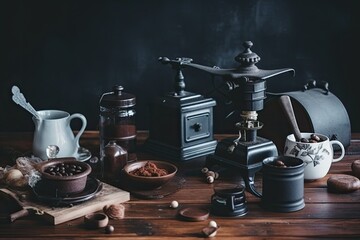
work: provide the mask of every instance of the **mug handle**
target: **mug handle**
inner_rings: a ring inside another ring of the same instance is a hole
[[[334,144],[339,146],[341,149],[341,153],[340,157],[337,158],[332,160],[332,162],[337,162],[341,160],[342,160],[345,155],[345,150],[343,145],[340,141],[336,140],[332,140],[331,139],[330,144],[334,145]]]
[[[255,173],[261,169],[257,169],[257,170],[249,172],[244,174],[243,179],[245,183],[246,190],[248,191],[255,196],[261,198],[262,196],[262,194],[256,190],[255,185],[255,180],[254,182],[255,177]]]
[[[80,137],[83,133],[85,129],[87,124],[87,120],[84,115],[83,115],[79,113],[76,113],[72,114],[69,118],[69,123],[70,123],[72,119],[77,118],[81,119],[82,123],[82,127],[81,128],[78,132],[74,139],[76,143],[77,147],[81,147],[79,145],[79,139]]]

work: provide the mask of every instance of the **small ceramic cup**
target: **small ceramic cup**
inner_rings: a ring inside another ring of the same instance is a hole
[[[313,143],[311,142],[297,142],[293,134],[287,136],[285,143],[284,152],[284,156],[292,156],[303,160],[306,166],[304,172],[304,179],[310,181],[320,179],[324,177],[328,172],[333,162],[337,162],[343,159],[345,154],[345,150],[343,144],[337,140],[330,140],[327,136],[320,134],[315,133],[321,140],[318,142]],[[337,145],[340,147],[341,153],[339,157],[334,159],[334,152],[333,145]],[[310,139],[313,133],[301,133],[301,137],[306,139]]]

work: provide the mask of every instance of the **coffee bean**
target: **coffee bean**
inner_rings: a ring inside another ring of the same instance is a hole
[[[283,162],[284,161],[278,160],[274,162],[274,165],[278,167],[286,167],[285,163]]]
[[[327,181],[328,192],[339,193],[349,193],[357,190],[360,189],[360,180],[357,178],[353,176],[344,174],[335,174],[337,175],[332,175]]]
[[[351,166],[352,172],[355,177],[360,178],[360,160],[355,160],[352,164]]]
[[[105,233],[109,234],[113,233],[115,229],[114,228],[112,225],[107,225],[105,228]]]
[[[43,171],[46,173],[55,176],[72,176],[72,175],[81,173],[85,170],[80,166],[75,164],[68,164],[60,163],[56,165],[49,167]]]
[[[315,134],[311,134],[310,138],[313,140],[315,140],[317,142],[321,141],[321,140],[319,136]]]
[[[319,136],[313,133],[313,134],[310,135],[310,138],[301,138],[301,140],[300,141],[304,143],[317,143],[325,140],[323,139]]]

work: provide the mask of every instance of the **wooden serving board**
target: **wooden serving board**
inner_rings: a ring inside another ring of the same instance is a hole
[[[48,222],[53,225],[60,224],[83,216],[87,214],[102,210],[104,206],[112,204],[122,203],[130,200],[130,193],[121,189],[105,183],[102,183],[103,185],[101,190],[91,199],[81,203],[76,204],[70,207],[69,206],[61,207],[52,207],[40,202],[36,202],[32,200],[21,201],[24,208],[30,207],[35,208],[43,212],[43,214],[39,216],[43,218]]]

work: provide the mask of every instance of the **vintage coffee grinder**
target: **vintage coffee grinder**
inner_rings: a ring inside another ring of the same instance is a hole
[[[251,41],[246,41],[243,45],[245,49],[242,53],[235,57],[235,60],[240,63],[239,67],[232,69],[224,69],[204,66],[190,63],[186,63],[187,65],[207,72],[215,76],[220,76],[225,81],[228,88],[228,95],[235,111],[240,111],[241,121],[235,124],[240,136],[233,138],[227,138],[219,141],[215,149],[215,153],[207,156],[206,163],[209,167],[215,164],[237,169],[243,178],[246,186],[247,190],[255,195],[259,195],[254,189],[254,174],[262,168],[262,160],[271,156],[277,156],[278,152],[275,144],[270,140],[257,136],[257,131],[263,127],[263,123],[257,120],[257,112],[263,109],[266,96],[266,79],[283,73],[290,72],[295,73],[294,69],[288,68],[273,70],[264,70],[260,69],[255,65],[260,61],[260,57],[250,49],[253,45]]]
[[[213,137],[213,108],[216,104],[215,100],[211,98],[206,98],[199,94],[185,91],[185,79],[183,73],[183,69],[191,64],[192,59],[186,58],[178,58],[171,60],[165,57],[160,57],[159,61],[164,64],[169,65],[175,70],[175,76],[174,91],[168,93],[164,96],[156,99],[151,106],[151,114],[149,132],[149,137],[144,145],[145,150],[170,160],[181,161],[188,160],[214,153],[217,142]]]

